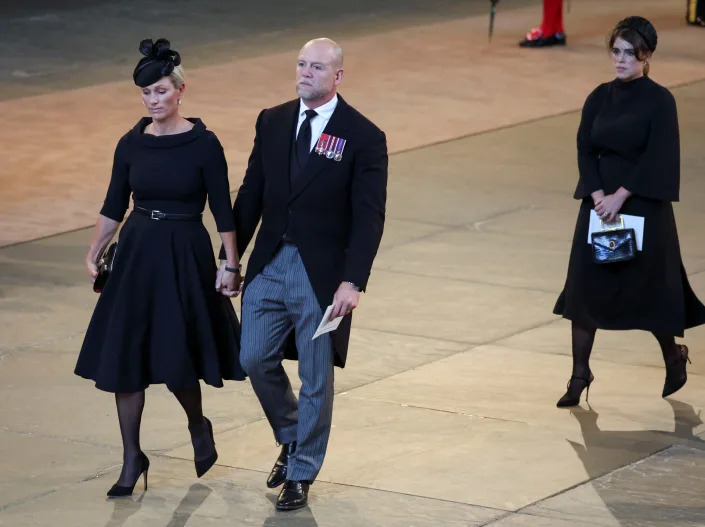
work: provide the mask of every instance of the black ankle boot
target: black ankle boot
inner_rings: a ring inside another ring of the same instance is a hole
[[[557,403],[557,407],[571,407],[579,405],[582,392],[587,388],[586,397],[586,403],[588,400],[590,386],[594,380],[594,377],[590,371],[588,379],[574,376],[569,380],[567,387],[567,391],[560,399]]]
[[[676,359],[672,362],[666,364],[666,377],[662,394],[664,398],[676,392],[686,384],[687,379],[686,362],[690,363],[691,362],[688,355],[689,352],[687,346],[683,345],[677,345],[679,353]]]

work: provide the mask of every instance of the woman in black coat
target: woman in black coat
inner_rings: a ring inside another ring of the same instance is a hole
[[[680,146],[676,106],[671,92],[648,78],[649,60],[657,45],[657,32],[648,20],[640,17],[630,17],[618,22],[608,41],[617,78],[596,88],[588,97],[583,108],[577,139],[580,177],[574,197],[582,200],[573,241],[566,283],[553,311],[572,321],[573,370],[566,394],[558,401],[558,407],[578,405],[583,390],[589,388],[594,378],[588,364],[596,329],[619,330],[641,329],[652,332],[660,344],[666,368],[666,377],[662,395],[666,397],[681,388],[686,381],[687,346],[675,344],[675,336],[683,336],[685,329],[705,323],[705,308],[692,291],[682,264],[672,202],[679,199]],[[587,243],[590,216],[592,208],[604,222],[617,222],[620,213],[644,217],[643,247],[632,260],[618,263],[598,264],[592,262],[592,246]]]
[[[96,306],[75,369],[76,374],[95,381],[97,388],[114,393],[124,450],[122,472],[107,496],[131,495],[137,479],[144,473],[146,489],[149,463],[139,444],[139,431],[147,386],[162,382],[173,392],[187,414],[197,476],[203,475],[217,460],[211,422],[203,416],[199,380],[220,388],[224,379],[245,379],[239,363],[239,326],[231,303],[219,289],[237,290],[241,282],[225,157],[217,137],[198,119],[184,119],[178,114],[185,87],[179,56],[163,38],[154,43],[145,39],[139,49],[146,56],[138,63],[133,76],[151,117],[142,119],[118,141],[109,188],[85,262],[94,281],[98,273],[96,260],[114,236],[133,196],[134,208],[122,228],[113,267]],[[201,220],[207,197],[228,259],[226,269],[218,279],[210,237]]]

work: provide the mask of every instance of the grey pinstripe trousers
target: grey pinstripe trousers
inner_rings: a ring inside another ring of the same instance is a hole
[[[330,334],[323,335],[312,341],[312,337],[323,315],[315,295],[297,248],[290,245],[283,245],[269,264],[254,278],[245,291],[242,308],[242,330],[240,358],[242,366],[250,377],[252,385],[279,443],[297,442],[297,448],[287,473],[287,479],[314,481],[320,469],[326,452],[332,419],[334,351]],[[294,328],[298,355],[298,373],[302,383],[298,403],[282,364],[283,356],[282,343]]]

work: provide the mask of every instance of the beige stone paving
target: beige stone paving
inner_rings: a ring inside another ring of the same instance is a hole
[[[701,441],[696,447],[680,445],[655,455],[646,462],[631,465],[572,490],[541,502],[523,510],[546,523],[538,522],[534,525],[580,525],[582,520],[601,527],[666,527],[672,525],[700,526],[705,524],[705,511],[703,507],[701,489],[702,470],[705,463]],[[592,439],[598,442],[608,440],[615,433],[598,431]],[[489,524],[494,526],[519,525],[523,523],[513,523],[508,519]],[[666,498],[664,489],[668,489]],[[591,445],[586,451],[593,449]]]
[[[390,151],[394,152],[579,108],[598,80],[611,78],[610,67],[603,48],[604,33],[623,13],[636,9],[652,18],[660,29],[661,44],[653,67],[655,79],[670,86],[705,78],[705,64],[695,50],[702,48],[702,34],[680,28],[682,6],[674,0],[632,0],[616,3],[609,0],[593,0],[589,3],[576,2],[570,17],[571,45],[567,49],[518,50],[514,43],[535,17],[534,7],[503,12],[497,28],[497,36],[491,47],[485,40],[486,17],[474,17],[343,40],[347,58],[343,94],[388,133]],[[0,176],[0,246],[93,224],[104,195],[115,143],[142,114],[136,88],[127,80],[0,103],[0,111],[7,122],[23,124],[0,128],[0,142],[5,152]],[[254,120],[260,109],[294,97],[292,77],[296,50],[199,68],[189,68],[190,84],[183,109],[189,115],[200,116],[220,136],[230,163],[233,189],[239,184],[252,141]]]
[[[271,505],[277,492],[261,488],[261,473],[215,466],[203,480],[196,482],[192,474],[193,468],[190,462],[158,457],[158,468],[150,470],[148,491],[126,500],[83,499],[79,504],[75,500],[80,496],[93,496],[102,494],[107,483],[117,477],[118,471],[113,469],[96,478],[85,481],[13,507],[11,516],[0,514],[0,527],[34,527],[41,525],[84,527],[104,526],[108,527],[203,526],[336,527],[342,525],[353,527],[436,527],[441,517],[444,525],[452,527],[478,527],[507,514],[502,511],[439,500],[435,500],[356,487],[323,483],[316,484],[316,495],[311,497],[311,507],[291,513],[276,513]]]
[[[654,76],[669,86],[705,77],[705,65],[696,52],[705,34],[680,27],[681,4],[671,0],[573,2],[569,48],[536,53],[516,50],[514,40],[536,16],[531,9],[502,13],[494,46],[472,40],[487,21],[480,17],[349,39],[345,95],[387,129],[395,152],[531,119],[537,121],[392,155],[390,165],[389,218],[368,293],[355,316],[348,368],[336,372],[336,403],[330,449],[309,508],[291,515],[273,513],[275,494],[263,486],[277,448],[248,382],[204,389],[204,408],[215,424],[219,464],[199,483],[195,478],[185,420],[175,400],[161,385],[149,388],[142,441],[153,463],[148,492],[116,503],[102,498],[119,471],[119,436],[112,398],[71,373],[95,299],[81,267],[90,232],[81,230],[0,249],[0,526],[285,525],[386,526],[486,525],[546,527],[700,525],[705,487],[702,408],[705,397],[705,328],[685,334],[694,360],[687,386],[669,402],[659,398],[664,374],[655,340],[643,332],[599,333],[592,361],[596,375],[589,404],[570,411],[554,408],[570,372],[570,325],[550,313],[565,272],[577,205],[570,197],[575,182],[574,137],[578,113],[549,116],[577,108],[600,75],[610,75],[601,42],[608,24],[637,5],[663,30]],[[118,83],[0,103],[5,114],[30,124],[12,134],[0,128],[0,141],[10,149],[0,179],[0,245],[91,223],[101,198],[114,139],[133,121],[128,84]],[[287,97],[290,55],[281,53],[192,70],[193,90],[189,103],[225,140],[234,185],[238,183],[250,142],[255,108]],[[683,155],[683,200],[676,207],[684,259],[695,292],[705,299],[705,252],[702,246],[705,82],[673,89],[681,112]],[[269,92],[224,91],[215,105],[211,88],[244,72],[273,86]],[[33,148],[42,141],[50,152],[40,157]],[[99,113],[107,126],[88,127]],[[87,154],[78,164],[70,160],[79,150]],[[17,221],[29,202],[32,213]],[[215,241],[212,218],[205,219]],[[37,112],[48,118],[38,127]]]

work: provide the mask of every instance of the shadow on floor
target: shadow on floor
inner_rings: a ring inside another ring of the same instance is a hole
[[[200,483],[196,483],[191,486],[174,511],[171,518],[166,527],[185,527],[187,523],[196,510],[201,507],[210,494],[213,492],[211,488]],[[111,517],[105,527],[122,527],[130,517],[141,509],[144,492],[136,499],[130,498],[132,497],[113,499],[114,507]]]
[[[701,410],[696,411],[692,405],[676,400],[666,400],[673,412],[674,428],[673,432],[658,430],[613,431],[599,429],[598,422],[599,415],[592,407],[571,409],[571,413],[579,423],[585,444],[569,441],[584,466],[593,487],[611,515],[623,527],[661,525],[677,526],[705,525],[705,509],[702,498],[693,486],[691,478],[699,478],[704,462],[705,441],[693,432],[702,423]],[[610,474],[609,478],[599,478],[613,471],[615,466],[624,466],[643,459],[645,463],[637,463],[623,470],[618,470]],[[675,445],[686,447],[674,453],[670,448]],[[652,456],[658,452],[658,458]]]

